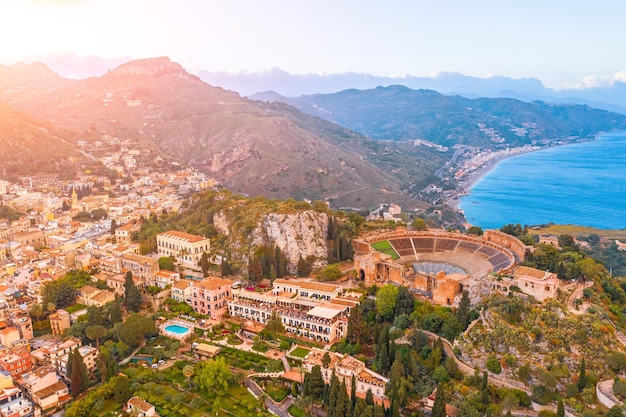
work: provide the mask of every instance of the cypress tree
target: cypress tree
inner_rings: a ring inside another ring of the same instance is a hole
[[[559,398],[558,403],[556,417],[565,417],[565,414],[563,400]]]
[[[365,401],[367,405],[374,405],[373,393],[372,393],[371,389],[368,389],[368,391],[366,393]]]
[[[580,367],[579,372],[579,378],[577,386],[579,391],[581,391],[585,388],[587,383],[585,362],[585,358],[583,356]]]
[[[469,294],[467,290],[462,291],[462,297],[460,301],[459,306],[456,312],[456,316],[460,324],[463,331],[468,327],[469,323],[469,319],[470,303]]]
[[[70,390],[73,396],[76,397],[82,393],[90,384],[89,375],[83,360],[82,356],[76,347],[72,356],[72,361],[71,372],[69,376],[70,382]],[[69,361],[69,355],[68,358]]]
[[[431,416],[434,417],[446,417],[446,413],[445,404],[446,406],[445,392],[441,383],[440,382],[437,386],[436,394]]]

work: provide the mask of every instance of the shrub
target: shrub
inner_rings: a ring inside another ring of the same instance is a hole
[[[492,355],[491,357],[490,355],[486,362],[486,366],[489,371],[496,374],[500,374],[502,370],[501,365],[497,358],[496,357]]]

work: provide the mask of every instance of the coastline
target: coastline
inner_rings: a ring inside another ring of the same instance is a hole
[[[560,143],[553,145],[539,147],[538,149],[530,149],[512,154],[506,154],[500,155],[491,159],[486,163],[468,174],[466,178],[462,179],[458,184],[458,192],[445,203],[452,208],[456,211],[464,214],[462,210],[459,207],[462,198],[468,195],[473,187],[483,178],[496,168],[501,162],[510,158],[534,152],[565,146],[598,140],[601,136],[610,132],[600,132],[590,139],[585,139],[569,143]]]

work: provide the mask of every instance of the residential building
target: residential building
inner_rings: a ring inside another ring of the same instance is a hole
[[[9,315],[11,322],[19,331],[21,338],[25,340],[29,340],[33,338],[33,330],[32,321],[27,311],[23,310],[20,308],[14,308],[9,311]]]
[[[78,348],[78,352],[81,354],[84,363],[88,372],[93,375],[97,368],[97,362],[100,355],[99,350],[100,349],[87,345]],[[68,353],[66,356],[60,357],[57,363],[57,371],[61,376],[68,377],[67,372],[67,363],[69,355]]]
[[[19,378],[22,374],[30,371],[32,367],[32,363],[30,353],[27,349],[19,349],[10,353],[0,356],[0,368],[10,373],[13,378]]]
[[[192,287],[194,281],[186,279],[182,279],[173,284],[171,290],[171,298],[178,302],[191,303]]]
[[[209,277],[199,282],[194,282],[191,288],[191,307],[198,313],[210,316],[213,320],[220,320],[227,310],[228,306],[228,299],[231,295],[231,289],[232,281],[217,277]]]
[[[299,298],[323,301],[329,301],[337,297],[342,289],[339,285],[315,282],[281,279],[275,279],[273,283],[273,293],[276,295],[283,294],[287,296],[291,296],[295,295]]]
[[[367,368],[363,362],[349,355],[345,355],[329,352],[331,360],[326,372],[321,373],[328,384],[333,371],[339,380],[345,382],[347,389],[351,390],[353,375],[355,378],[356,388],[355,390],[358,397],[365,398],[368,390],[371,390],[374,398],[377,402],[389,401],[385,394],[386,388],[389,380],[381,375]],[[309,373],[314,365],[322,365],[322,359],[326,351],[312,347],[311,353],[304,359],[303,366]]]
[[[33,404],[31,401],[24,397],[22,390],[14,386],[4,387],[0,392],[0,417],[29,417],[33,416]]]
[[[180,261],[186,266],[193,267],[197,267],[203,253],[210,253],[210,239],[196,235],[171,230],[157,235],[157,251],[160,256],[171,256]]]
[[[51,365],[57,368],[59,360],[63,357],[66,356],[77,347],[79,347],[81,343],[79,339],[71,338],[64,341],[54,339],[43,342],[42,346],[31,352],[31,356],[36,365],[44,366],[45,365]]]
[[[60,309],[56,313],[52,313],[49,317],[51,328],[52,334],[58,336],[62,335],[63,331],[71,326],[69,313],[66,310]]]
[[[131,253],[125,253],[121,259],[121,272],[124,273],[130,271],[134,277],[140,278],[143,282],[145,286],[154,281],[154,278],[159,270],[158,260],[148,256],[138,255]]]
[[[164,288],[172,285],[180,279],[180,275],[178,272],[163,270],[157,271],[157,273],[151,285],[157,286],[160,288]]]
[[[13,344],[20,340],[20,336],[19,331],[16,327],[8,326],[0,330],[0,344],[8,348],[12,348]]]
[[[134,396],[128,400],[125,410],[129,414],[134,417],[158,417],[155,407],[149,403],[141,399],[140,397]]]
[[[95,287],[91,286],[85,286],[79,289],[79,299],[81,303],[90,306],[94,306],[101,307],[105,306],[109,302],[115,301],[115,293],[107,290],[100,290]]]
[[[54,366],[42,366],[22,375],[22,377],[18,380],[18,384],[27,391],[28,396],[44,411],[57,407],[65,403],[71,399],[67,386],[63,382],[59,380]]]
[[[303,298],[296,297],[296,292],[281,292],[276,296],[272,292],[260,293],[243,290],[232,290],[232,299],[228,301],[229,315],[235,316],[265,324],[273,312],[278,314],[287,332],[299,336],[328,343],[338,338],[345,337],[347,329],[347,319],[351,307],[357,304],[353,302],[337,303],[333,301],[320,303],[307,297]]]
[[[127,244],[131,243],[132,239],[132,235],[134,232],[139,230],[139,226],[131,223],[119,226],[115,229],[115,239],[116,243],[121,244]]]

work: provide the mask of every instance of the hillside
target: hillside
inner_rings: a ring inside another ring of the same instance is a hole
[[[0,102],[0,144],[0,158],[3,162],[0,166],[0,176],[13,179],[20,175],[32,175],[40,173],[59,173],[62,177],[73,176],[78,162],[84,162],[85,158],[77,152],[71,142],[74,138],[72,133],[56,128],[49,123],[43,122]]]
[[[339,124],[374,139],[403,140],[422,139],[445,146],[460,144],[493,148],[540,143],[556,140],[568,140],[580,138],[591,138],[598,132],[626,127],[626,116],[601,110],[596,110],[584,105],[558,105],[541,102],[528,103],[513,99],[497,98],[470,99],[458,96],[446,96],[431,90],[414,90],[401,86],[391,86],[365,90],[346,90],[338,93],[303,96],[295,98],[282,98],[275,94],[266,93],[258,97],[287,102],[310,114]]]
[[[264,103],[242,98],[235,93],[208,85],[167,58],[155,58],[129,62],[102,76],[71,83],[64,89],[44,90],[35,98],[25,91],[21,99],[12,98],[20,108],[51,122],[84,134],[96,131],[120,137],[136,138],[184,163],[201,168],[233,190],[253,195],[318,199],[331,197],[339,205],[376,205],[380,198],[375,196],[383,190],[389,194],[387,199],[401,199],[415,206],[416,202],[400,194],[409,181],[428,177],[444,158],[428,153],[405,157],[409,171],[397,172],[397,161],[380,158],[385,147],[352,131],[302,113],[290,106]]]

